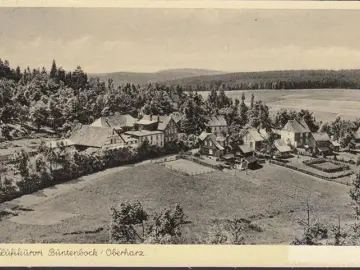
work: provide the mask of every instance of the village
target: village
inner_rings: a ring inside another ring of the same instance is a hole
[[[206,117],[205,129],[196,139],[195,147],[189,151],[182,151],[177,157],[214,169],[229,171],[241,171],[263,169],[261,164],[265,162],[274,164],[298,171],[327,180],[350,184],[357,157],[357,146],[360,146],[360,128],[352,134],[356,145],[352,152],[340,147],[340,143],[332,138],[325,132],[312,132],[304,120],[288,120],[282,129],[244,128],[240,130],[239,135],[242,143],[234,146],[229,145],[229,127],[223,114]],[[128,114],[123,115],[116,113],[111,116],[100,117],[89,125],[78,125],[67,139],[51,141],[47,142],[47,146],[53,149],[61,147],[92,153],[100,149],[119,149],[127,147],[137,148],[146,141],[149,145],[163,148],[167,143],[176,141],[184,135],[179,132],[179,120],[177,121],[171,116],[145,115],[137,119]],[[184,173],[197,173],[190,170],[187,163],[177,168]],[[171,167],[177,167],[175,163]]]

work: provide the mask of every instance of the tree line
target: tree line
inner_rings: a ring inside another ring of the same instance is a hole
[[[191,90],[204,91],[210,91],[214,88],[218,88],[222,86],[227,90],[253,90],[268,89],[272,90],[289,89],[311,89],[334,88],[341,88],[360,89],[360,70],[353,70],[301,70],[279,71],[248,72],[234,73],[230,73],[218,75],[213,75],[193,77],[173,80],[165,82],[171,85],[180,85],[187,91]]]

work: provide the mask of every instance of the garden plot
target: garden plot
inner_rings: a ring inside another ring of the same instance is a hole
[[[190,175],[194,175],[207,173],[215,171],[215,169],[210,168],[191,161],[183,159],[179,159],[177,160],[164,163],[165,167],[170,168],[168,169],[179,171]]]
[[[335,164],[334,164],[330,162],[324,162],[322,163],[318,163],[313,165],[314,167],[315,168],[316,168],[322,171],[331,171],[333,172],[342,170],[343,166],[342,166]]]

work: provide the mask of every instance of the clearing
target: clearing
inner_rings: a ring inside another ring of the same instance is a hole
[[[308,199],[313,207],[312,217],[328,222],[337,220],[339,214],[343,223],[351,222],[353,218],[347,186],[315,178],[274,165],[265,164],[261,170],[238,172],[235,177],[229,173],[218,171],[192,176],[185,175],[175,170],[171,170],[162,165],[146,164],[129,168],[115,168],[89,176],[91,181],[80,179],[61,185],[69,188],[60,188],[56,186],[2,205],[3,208],[21,204],[26,209],[17,216],[3,217],[0,223],[1,241],[14,243],[23,242],[27,243],[32,242],[87,243],[106,243],[108,239],[108,228],[110,217],[109,208],[125,200],[139,200],[150,214],[180,202],[191,223],[184,226],[184,235],[189,239],[189,243],[194,243],[199,235],[206,233],[211,219],[220,218],[246,217],[262,228],[264,232],[250,232],[245,236],[248,244],[289,244],[302,229],[296,220],[305,217],[304,204]],[[79,235],[79,231],[87,232]]]
[[[271,113],[274,114],[282,108],[298,110],[307,109],[311,112],[313,112],[316,118],[323,121],[333,121],[338,116],[348,120],[355,120],[360,114],[360,90],[340,89],[300,89],[298,90],[245,90],[226,91],[227,96],[240,99],[243,92],[245,93],[246,99],[246,103],[250,102],[251,93],[254,93],[255,99],[264,101],[269,107]],[[208,91],[198,92],[206,98],[209,92]]]

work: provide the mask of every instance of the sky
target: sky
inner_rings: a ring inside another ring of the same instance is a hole
[[[0,58],[9,60],[11,66],[30,67],[45,67],[49,69],[53,59],[66,70],[75,69],[79,64],[87,73],[99,73],[125,71],[134,72],[153,72],[166,69],[189,68],[207,69],[231,72],[297,69],[343,69],[360,68],[360,10],[273,10],[229,9],[162,9],[90,8],[7,8],[1,7],[0,12]]]

